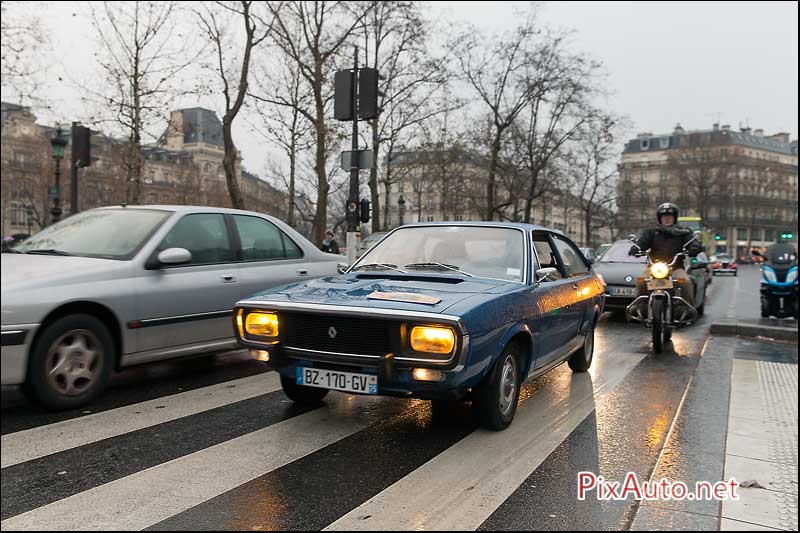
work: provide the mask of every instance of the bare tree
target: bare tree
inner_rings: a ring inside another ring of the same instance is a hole
[[[493,220],[498,210],[496,184],[499,159],[509,129],[538,93],[543,93],[550,80],[536,77],[532,67],[539,62],[535,60],[536,56],[549,54],[547,47],[538,47],[538,36],[541,32],[536,19],[536,12],[534,8],[522,16],[522,21],[514,28],[509,37],[501,37],[490,40],[475,27],[471,27],[461,35],[453,46],[458,50],[456,54],[461,70],[469,85],[475,92],[488,113],[490,119],[489,140],[489,163],[487,179],[485,217],[489,220]]]
[[[233,140],[232,129],[234,121],[244,103],[248,90],[248,81],[251,59],[254,51],[271,33],[275,19],[281,8],[280,4],[266,3],[268,16],[262,16],[254,10],[253,1],[243,0],[238,2],[215,2],[213,6],[204,5],[204,10],[197,12],[202,28],[205,32],[214,50],[215,64],[213,68],[206,66],[221,82],[221,90],[225,103],[225,113],[223,117],[223,139],[225,153],[223,163],[228,191],[233,208],[243,209],[245,206],[237,178],[238,153]],[[230,53],[236,32],[230,32],[226,24],[232,20],[242,22],[244,29],[243,47],[239,58]],[[235,64],[235,69],[230,66]]]
[[[38,101],[38,94],[45,67],[42,61],[42,50],[48,43],[47,36],[43,29],[40,17],[35,14],[41,3],[31,2],[3,1],[0,6],[0,77],[2,88],[10,91],[19,105],[29,104],[33,101]]]
[[[329,142],[333,128],[327,122],[327,110],[333,97],[332,84],[334,63],[341,48],[364,18],[365,11],[350,15],[344,2],[315,1],[288,1],[282,10],[271,4],[267,4],[275,19],[274,40],[277,46],[295,62],[302,77],[310,87],[313,98],[313,114],[300,113],[313,125],[315,137],[315,166],[317,199],[313,240],[318,243],[322,242],[328,217],[329,173],[327,169]],[[259,95],[262,101],[277,104],[283,103],[269,96]]]
[[[150,134],[154,139],[157,134],[151,131],[154,127],[163,125],[171,103],[185,92],[178,76],[194,62],[199,52],[189,53],[189,41],[180,29],[180,7],[174,2],[134,2],[127,3],[107,2],[91,6],[91,19],[100,43],[99,63],[105,81],[99,87],[83,83],[84,99],[97,105],[99,115],[91,118],[94,123],[109,122],[116,124],[125,132],[129,142],[126,166],[127,180],[126,202],[137,204],[141,201],[143,159],[142,155],[143,135]]]
[[[581,130],[581,134],[566,157],[568,172],[573,184],[572,192],[578,204],[582,219],[584,245],[593,247],[600,244],[592,241],[595,230],[612,223],[611,211],[615,200],[616,190],[615,179],[617,175],[616,164],[620,148],[615,143],[615,134],[618,119],[606,113],[599,113],[584,124]]]

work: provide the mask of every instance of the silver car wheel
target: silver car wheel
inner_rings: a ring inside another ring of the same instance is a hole
[[[500,393],[500,410],[503,416],[507,416],[510,412],[513,406],[517,384],[517,376],[516,361],[513,355],[510,354],[506,356],[501,374]]]
[[[102,345],[94,333],[85,329],[69,331],[57,339],[50,347],[47,354],[46,362],[47,382],[54,391],[67,396],[77,396],[84,393],[97,382],[102,371]]]

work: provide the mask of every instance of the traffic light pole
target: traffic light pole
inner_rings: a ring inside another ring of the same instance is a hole
[[[360,239],[360,229],[358,221],[359,189],[358,122],[359,117],[358,112],[358,46],[354,46],[354,64],[352,78],[352,112],[353,116],[352,139],[352,154],[350,166],[350,187],[347,206],[347,237],[346,241],[348,265],[355,262]]]
[[[71,163],[70,167],[71,173],[70,204],[70,215],[78,214],[78,168],[79,156],[77,148],[77,132],[78,122],[72,122],[71,133]]]

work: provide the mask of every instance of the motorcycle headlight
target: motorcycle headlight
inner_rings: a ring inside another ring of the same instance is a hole
[[[793,269],[788,273],[786,281],[787,283],[791,283],[797,281],[798,277],[798,271],[797,269]]]
[[[650,266],[650,271],[653,277],[657,279],[662,279],[666,278],[669,274],[669,266],[665,263],[661,262],[657,262]]]
[[[767,268],[763,268],[763,275],[766,280],[773,283],[777,283],[777,277],[775,273],[772,269]]]

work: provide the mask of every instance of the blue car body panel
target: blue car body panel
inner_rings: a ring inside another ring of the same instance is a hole
[[[597,320],[603,308],[604,287],[587,262],[588,271],[585,275],[536,284],[533,265],[538,264],[532,245],[532,232],[551,231],[537,226],[518,224],[492,224],[496,226],[519,228],[525,232],[526,264],[525,283],[465,276],[455,272],[426,272],[363,271],[305,281],[261,292],[236,304],[236,311],[257,309],[270,310],[287,308],[327,315],[345,312],[355,320],[359,317],[390,317],[401,321],[405,315],[412,322],[457,324],[463,350],[444,371],[443,382],[423,382],[412,379],[411,368],[435,365],[394,363],[391,373],[385,373],[381,362],[370,361],[360,366],[348,360],[352,372],[384,372],[378,384],[379,394],[424,397],[436,397],[443,393],[461,393],[481,382],[506,346],[512,341],[518,344],[526,357],[522,370],[523,376],[565,360],[569,354],[582,346],[585,335]],[[307,358],[282,354],[280,343],[272,347],[243,337],[235,326],[240,343],[246,346],[270,349],[278,361],[275,366],[286,377],[295,376],[297,366],[321,364],[311,355]],[[434,304],[368,299],[373,292],[418,294],[441,300]]]

